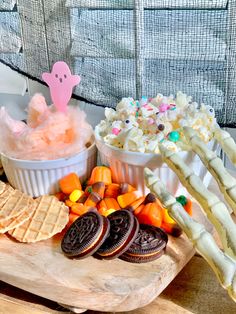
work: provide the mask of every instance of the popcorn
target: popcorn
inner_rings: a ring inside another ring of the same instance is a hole
[[[132,98],[124,98],[117,104],[116,111],[113,109],[106,108],[105,112],[106,120],[101,122],[96,128],[100,136],[102,136],[105,143],[109,144],[122,149],[129,151],[152,153],[159,153],[158,145],[160,143],[170,150],[175,151],[179,151],[188,148],[182,127],[187,126],[194,128],[202,139],[207,143],[212,137],[212,131],[216,125],[215,113],[213,108],[209,105],[201,104],[192,101],[192,97],[188,96],[182,92],[178,92],[176,98],[172,95],[167,97],[160,94],[153,98],[148,98],[144,95],[139,101]]]

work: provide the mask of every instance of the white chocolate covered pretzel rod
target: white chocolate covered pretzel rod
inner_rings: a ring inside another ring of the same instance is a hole
[[[219,198],[213,193],[208,190],[198,176],[196,176],[193,172],[184,162],[177,153],[168,150],[161,145],[159,146],[163,159],[172,170],[176,173],[178,177],[181,182],[195,199],[199,202],[201,206],[206,213],[209,219],[215,227],[218,233],[222,243],[224,249],[227,254],[236,259],[236,226],[225,204],[219,200]]]
[[[221,146],[223,150],[234,165],[235,167],[236,165],[236,144],[232,137],[231,136],[227,131],[223,130],[220,128],[216,128],[213,133],[213,135],[214,137]]]
[[[229,174],[227,170],[226,170],[222,161],[215,152],[211,151],[207,146],[200,138],[197,134],[196,131],[189,127],[184,127],[184,134],[186,138],[191,146],[194,152],[198,155],[205,166],[215,179],[219,187],[227,202],[233,210],[236,216],[236,180],[233,176]]]
[[[236,261],[220,250],[211,234],[206,231],[205,227],[197,222],[189,216],[180,203],[177,202],[175,198],[168,192],[163,184],[158,177],[156,177],[152,171],[147,168],[145,168],[144,172],[146,185],[159,199],[167,209],[169,214],[180,226],[192,242],[198,252],[201,254],[211,267],[215,273],[220,283],[228,292],[231,298],[236,302]]]

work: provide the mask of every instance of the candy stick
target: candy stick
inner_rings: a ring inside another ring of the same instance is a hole
[[[193,172],[184,162],[178,154],[172,151],[167,150],[163,145],[160,145],[159,148],[162,155],[163,159],[167,164],[177,175],[182,184],[185,186],[190,193],[199,203],[203,209],[206,213],[209,219],[215,227],[220,237],[223,246],[226,253],[236,259],[236,226],[232,218],[229,213],[227,208],[225,204],[219,200],[219,198],[213,193],[208,190],[198,176],[196,176]]]
[[[204,226],[189,216],[180,203],[177,202],[174,196],[169,193],[163,183],[154,174],[149,168],[145,168],[144,172],[146,185],[160,200],[168,210],[169,214],[180,226],[192,242],[196,249],[208,263],[213,270],[223,288],[226,288],[231,298],[236,302],[236,261],[220,250],[211,234],[207,232]]]
[[[228,132],[220,128],[216,128],[213,133],[213,135],[214,137],[221,146],[223,150],[234,165],[236,166],[236,144],[234,140]]]
[[[215,152],[211,151],[207,146],[200,138],[192,128],[188,127],[184,127],[184,134],[195,153],[197,153],[201,160],[217,182],[219,187],[227,202],[230,205],[236,215],[236,179],[227,172],[222,161]]]

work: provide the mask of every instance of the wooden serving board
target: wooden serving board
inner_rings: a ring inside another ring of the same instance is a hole
[[[0,280],[35,294],[68,306],[73,308],[88,309],[100,311],[108,311],[112,312],[127,311],[142,307],[149,303],[161,293],[191,258],[195,252],[189,240],[183,235],[177,239],[170,236],[166,252],[162,257],[155,261],[143,264],[133,264],[117,259],[108,261],[102,260],[98,260],[92,257],[81,260],[69,259],[63,255],[60,247],[61,235],[58,235],[51,239],[33,244],[25,244],[16,242],[6,235],[0,235]],[[205,223],[206,219],[198,204],[194,203],[193,209],[198,221]]]

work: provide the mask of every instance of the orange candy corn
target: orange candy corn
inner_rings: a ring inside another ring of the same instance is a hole
[[[146,205],[142,204],[141,205],[137,207],[134,211],[134,215],[137,216],[138,216],[141,211],[142,211],[145,206]]]
[[[77,203],[73,202],[69,199],[65,200],[65,202],[66,206],[70,207],[74,204],[75,204]]]
[[[177,223],[170,223],[162,222],[161,228],[167,233],[175,237],[179,237],[182,233],[182,229],[179,227]]]
[[[80,216],[81,215],[87,212],[90,207],[84,205],[80,203],[76,203],[72,205],[71,208],[71,213],[75,214]]]
[[[103,182],[97,182],[93,184],[92,187],[92,191],[98,193],[103,200],[105,189],[105,183]]]
[[[135,211],[138,207],[144,203],[145,197],[143,196],[139,198],[128,206],[130,211]]]
[[[72,193],[74,190],[79,189],[77,190],[82,190],[81,184],[78,175],[75,173],[71,173],[59,180],[59,184],[60,188],[63,193],[68,194]]]
[[[161,207],[156,203],[149,203],[145,205],[141,211],[137,216],[138,219],[140,223],[154,225],[152,226],[160,227],[162,223],[162,207]]]
[[[104,197],[109,198],[109,197],[114,198],[116,199],[119,194],[120,187],[119,184],[113,183],[111,184],[110,184],[106,187],[104,195]]]
[[[91,176],[88,183],[89,184],[91,185],[97,182],[104,182],[106,186],[112,183],[111,174],[111,169],[105,166],[98,166],[94,168],[93,168]]]
[[[134,202],[143,195],[141,195],[141,192],[137,191],[131,191],[133,192],[126,193],[118,196],[117,199],[118,202],[121,208],[124,208],[128,206]]]
[[[97,206],[98,209],[103,208],[107,209],[106,210],[110,209],[114,209],[116,210],[120,209],[120,207],[117,201],[115,200],[117,199],[111,198],[103,198],[105,199],[101,200]]]
[[[127,183],[120,183],[119,195],[120,194],[125,194],[136,190],[134,187]]]
[[[170,224],[175,224],[175,221],[169,216],[168,211],[166,208],[162,208],[163,222]]]
[[[79,218],[79,216],[73,213],[70,213],[69,216],[69,220],[68,224],[72,224],[75,220]]]
[[[98,193],[94,192],[90,193],[90,194],[86,200],[84,204],[86,206],[92,207],[96,207],[97,203],[99,203],[101,201],[101,197]]]
[[[100,207],[99,206],[98,211],[101,215],[105,216],[105,214],[108,209],[104,207]]]

